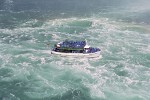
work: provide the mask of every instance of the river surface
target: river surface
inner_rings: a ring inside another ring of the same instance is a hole
[[[127,1],[119,0],[1,0],[0,3],[0,100],[150,100],[150,6],[149,8],[150,1],[146,0],[125,0]],[[101,48],[101,52],[102,58],[95,58],[91,59],[85,58],[76,58],[56,56],[49,54],[55,43],[65,40],[66,39],[72,39],[87,40],[89,45]]]

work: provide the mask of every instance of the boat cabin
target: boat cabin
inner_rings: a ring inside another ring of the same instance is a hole
[[[65,40],[65,41],[55,44],[55,48],[52,50],[56,52],[69,53],[93,53],[101,50],[99,48],[95,48],[91,47],[86,44],[86,41],[73,41]]]

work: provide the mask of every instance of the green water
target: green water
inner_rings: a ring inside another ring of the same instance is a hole
[[[101,0],[97,1],[93,0],[93,2],[86,0],[79,1],[79,0],[74,1],[64,0],[60,1],[58,0],[54,1],[46,0],[42,1],[36,0],[27,1],[11,0],[2,0],[0,3],[0,100],[149,100],[150,98],[150,32],[149,1],[145,0],[132,3],[130,1],[106,0],[108,1]],[[62,57],[54,55],[50,53],[55,43],[65,40],[66,39],[70,39],[79,40],[86,39],[89,45],[100,48],[101,52],[102,58],[80,58]]]
[[[150,60],[150,50],[149,52],[150,44],[150,36],[149,31],[141,26],[128,23],[119,23],[115,21],[108,18],[98,18],[93,17],[89,18],[73,18],[59,19],[49,20],[39,27],[30,27],[31,23],[33,25],[40,24],[35,20],[24,23],[17,28],[13,29],[0,29],[0,38],[1,36],[0,44],[0,65],[1,63],[0,72],[0,96],[2,100],[70,100],[148,100],[150,97],[149,75],[150,69],[149,70]],[[60,56],[51,55],[50,52],[54,44],[67,38],[72,39],[82,39],[86,38],[89,44],[98,47],[100,47],[102,51],[100,55],[104,56],[100,59],[76,58],[58,57]],[[51,45],[47,45],[48,42]]]

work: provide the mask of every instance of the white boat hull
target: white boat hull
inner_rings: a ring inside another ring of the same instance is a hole
[[[100,51],[93,53],[67,53],[59,52],[51,51],[51,54],[56,54],[57,55],[64,56],[77,57],[86,57],[90,58],[101,57],[100,52]]]

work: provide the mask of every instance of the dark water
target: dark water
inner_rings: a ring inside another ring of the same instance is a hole
[[[149,100],[150,98],[150,58],[150,9],[149,5],[150,1],[146,0],[125,0],[127,1],[119,0],[54,0],[1,0],[0,3],[0,100]],[[101,48],[102,50],[101,54],[102,58],[89,59],[87,58],[67,58],[51,55],[50,52],[54,44],[65,39],[86,39],[90,45]]]

